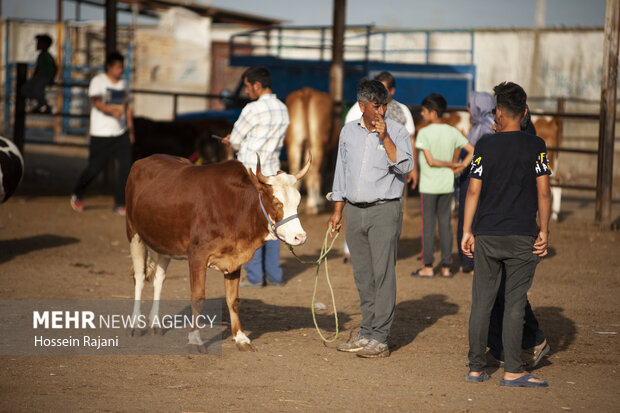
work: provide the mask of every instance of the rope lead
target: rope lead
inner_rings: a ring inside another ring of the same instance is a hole
[[[338,318],[335,299],[332,285],[331,284],[328,271],[327,260],[327,255],[332,248],[339,234],[335,234],[328,248],[328,239],[331,228],[330,226],[325,235],[321,251],[319,257],[316,261],[305,261],[300,259],[294,251],[292,245],[286,244],[289,250],[300,263],[311,265],[316,265],[314,288],[312,299],[311,310],[314,323],[316,330],[321,338],[326,343],[332,343],[337,339],[339,332]],[[335,326],[336,330],[334,338],[329,339],[325,338],[320,329],[317,322],[314,307],[316,296],[320,266],[323,261],[325,262],[325,273],[331,296],[334,312]]]

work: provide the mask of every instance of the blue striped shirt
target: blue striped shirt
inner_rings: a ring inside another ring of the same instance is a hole
[[[273,93],[262,96],[257,100],[246,105],[234,125],[230,138],[230,143],[234,149],[238,149],[237,159],[248,168],[256,169],[256,153],[260,155],[262,173],[267,176],[276,174],[280,168],[279,158],[287,128],[289,124],[289,118],[287,108]]]
[[[372,202],[383,199],[394,199],[402,196],[407,173],[414,168],[413,151],[409,134],[403,125],[389,119],[385,119],[388,134],[396,147],[396,162],[392,162],[389,158],[377,132],[366,129],[363,125],[363,119],[345,124],[340,133],[338,154],[332,191],[328,196],[329,201]]]

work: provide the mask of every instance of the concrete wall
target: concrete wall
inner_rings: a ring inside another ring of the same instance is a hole
[[[208,93],[210,89],[211,19],[201,17],[185,9],[174,8],[163,14],[158,26],[154,28],[139,28],[136,33],[135,67],[133,88],[140,89],[194,93]],[[154,119],[172,119],[172,97],[138,94],[134,98],[134,105],[137,116],[147,116]],[[178,113],[208,109],[208,103],[205,99],[193,98],[180,98],[178,102]]]

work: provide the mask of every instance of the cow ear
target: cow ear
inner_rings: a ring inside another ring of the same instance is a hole
[[[250,178],[250,179],[252,183],[259,192],[261,190],[263,185],[260,183],[258,179],[250,167],[248,170]]]

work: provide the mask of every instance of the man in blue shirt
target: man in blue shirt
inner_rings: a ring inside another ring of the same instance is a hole
[[[338,347],[339,351],[354,352],[361,357],[389,357],[387,340],[394,315],[396,294],[395,269],[397,246],[402,224],[402,213],[400,201],[407,175],[414,167],[412,146],[409,134],[403,125],[385,118],[388,96],[388,90],[378,80],[363,80],[357,88],[357,100],[363,115],[359,121],[346,124],[340,132],[338,155],[332,191],[327,198],[335,202],[334,211],[328,222],[333,232],[339,230],[342,224],[343,212],[347,217],[346,237],[350,250],[355,282],[359,292],[362,317],[361,329],[355,337]]]

